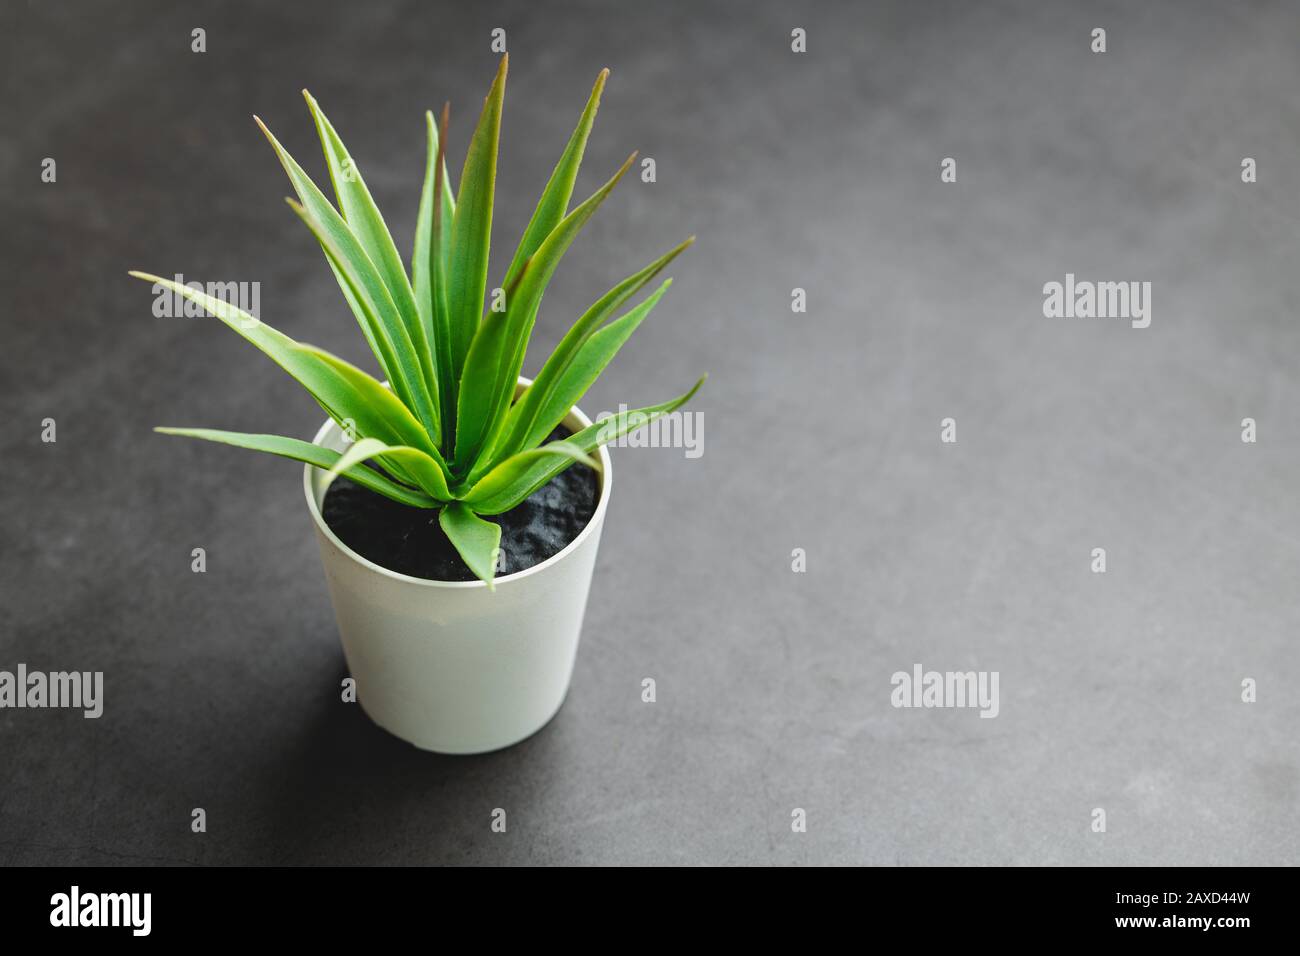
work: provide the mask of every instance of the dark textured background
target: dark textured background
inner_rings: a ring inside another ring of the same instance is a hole
[[[6,2],[0,16],[0,270],[0,469],[0,668],[104,670],[106,714],[0,710],[0,863],[1298,863],[1300,456],[1296,366],[1300,293],[1300,9],[1268,4],[858,4],[540,3],[98,4]],[[513,245],[602,65],[613,71],[578,190],[594,189],[633,147],[657,159],[658,183],[624,182],[571,253],[544,304],[526,372],[596,294],[688,233],[701,240],[672,270],[677,285],[582,404],[590,413],[675,395],[706,369],[704,457],[668,450],[617,450],[617,477],[570,699],[552,725],[517,748],[475,759],[428,756],[388,736],[337,697],[343,662],[295,465],[149,432],[161,423],[312,435],[321,412],[285,375],[212,320],[153,319],[149,289],[125,270],[262,282],[261,316],[284,331],[360,360],[365,347],[315,244],[280,200],[290,188],[249,116],[257,111],[314,174],[324,173],[299,88],[310,87],[350,145],[404,251],[409,246],[424,161],[423,110],[451,98],[454,169],[495,66],[488,32],[506,27],[511,55],[498,190],[497,255]],[[1109,320],[1045,320],[1041,286],[1070,270],[1082,278],[1153,281],[1154,324],[1143,332]],[[891,709],[889,675],[913,665],[1001,672],[1001,716]],[[1110,52],[1090,54],[1089,29],[1108,27]],[[959,443],[938,442],[939,419],[957,418]],[[1239,442],[1240,419],[1258,418],[1260,443]],[[809,53],[789,52],[791,27],[809,29]],[[939,183],[942,157],[958,158],[958,184]],[[1090,574],[1089,552],[1106,546],[1110,572]],[[1255,156],[1261,181],[1243,186],[1238,163]],[[1241,678],[1259,680],[1259,703],[1239,702]],[[809,313],[791,314],[791,287],[808,289]],[[1089,832],[1091,808],[1108,809],[1109,833]],[[209,833],[190,833],[190,808],[207,809]],[[492,808],[508,809],[509,833],[489,832]],[[808,573],[790,573],[791,548],[808,549]],[[807,808],[808,833],[790,832],[791,807]],[[189,52],[193,26],[207,28],[208,53]],[[658,680],[658,704],[640,702],[641,678]],[[207,549],[208,573],[190,573],[191,548]],[[38,440],[45,416],[58,420],[58,444]],[[57,184],[39,182],[45,156],[58,159]]]

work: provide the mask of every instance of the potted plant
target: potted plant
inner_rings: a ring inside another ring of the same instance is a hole
[[[571,194],[608,72],[603,70],[504,275],[488,302],[487,275],[497,151],[508,59],[503,57],[470,143],[455,195],[444,162],[448,109],[444,106],[439,129],[427,113],[428,157],[409,275],[379,212],[344,144],[311,95],[303,91],[317,128],[337,201],[337,209],[261,123],[298,196],[288,202],[319,242],[387,382],[321,349],[294,340],[246,313],[195,288],[143,273],[130,273],[201,306],[269,356],[311,393],[330,417],[313,440],[190,428],[156,429],[283,456],[304,462],[304,486],[348,663],[361,705],[376,723],[423,749],[470,754],[509,746],[538,730],[559,710],[568,688],[611,483],[611,463],[605,443],[680,407],[701,385],[670,401],[592,422],[575,405],[666,290],[671,279],[616,319],[614,315],[693,241],[687,240],[614,286],[577,320],[531,382],[520,373],[543,291],[570,243],[634,160],[635,153],[607,183],[570,211]]]

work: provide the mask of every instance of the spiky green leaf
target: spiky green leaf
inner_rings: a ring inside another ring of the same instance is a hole
[[[455,461],[470,470],[483,452],[495,441],[513,397],[531,331],[543,293],[561,259],[579,232],[631,165],[635,152],[611,179],[559,223],[524,266],[513,290],[508,294],[505,312],[489,312],[474,339],[463,373],[457,412]]]
[[[479,514],[495,515],[514,508],[571,464],[571,459],[565,456],[540,456],[526,451],[493,468],[462,497],[463,502]],[[706,378],[702,377],[690,391],[668,402],[639,409],[626,411],[594,423],[564,441],[588,452],[633,430],[647,425],[682,406],[699,390]],[[514,468],[511,463],[522,456],[530,456],[521,468]]]
[[[210,429],[160,427],[153,430],[162,434],[195,438],[263,452],[306,463],[325,470],[333,469],[341,459],[340,453],[303,440],[274,435],[242,433]],[[419,508],[435,508],[440,503],[417,490],[399,485],[372,469],[354,464],[341,470],[345,477],[368,489],[400,503]]]
[[[509,288],[521,270],[525,261],[532,257],[542,243],[566,215],[587,142],[599,107],[600,98],[610,71],[604,68],[598,75],[586,105],[560,159],[557,163],[520,241],[502,284],[502,288]]]
[[[672,283],[668,279],[644,301],[619,318],[591,335],[581,347],[570,365],[558,379],[554,388],[548,396],[531,431],[524,436],[522,447],[527,448],[541,441],[562,421],[600,375],[632,333],[654,308]]]
[[[565,459],[565,468],[568,463],[578,462],[598,471],[599,463],[588,452],[568,439],[561,439],[513,455],[490,470],[489,474],[479,478],[472,478],[452,490],[455,495],[470,502],[489,499],[503,489],[511,488],[518,481],[532,474],[532,467],[545,459]]]
[[[432,355],[420,313],[409,279],[391,235],[357,165],[329,120],[306,89],[303,94],[316,125],[334,190],[343,218],[375,267],[398,313],[416,353],[426,391],[434,398],[436,419],[436,380]]]
[[[362,310],[366,322],[371,328],[392,374],[391,382],[398,395],[420,420],[436,446],[440,437],[440,422],[437,409],[428,389],[418,355],[399,313],[384,289],[378,290],[381,297],[378,301],[372,299],[356,261],[349,258],[325,227],[300,204],[287,200],[290,206],[318,240],[331,262],[340,272]]]
[[[330,353],[298,342],[238,308],[190,287],[150,274],[132,271],[132,276],[154,283],[198,304],[259,349],[294,378],[338,421],[351,420],[359,436],[378,438],[394,445],[411,445],[436,453],[424,428],[396,396],[367,374]]]
[[[436,207],[440,226],[441,254],[443,261],[450,243],[451,228],[455,212],[455,201],[444,160],[445,136],[440,134],[432,112],[426,110],[427,140],[428,152],[425,177],[420,200],[412,259],[413,292],[423,321],[433,330],[432,298],[434,279],[430,261],[432,252]],[[439,178],[435,180],[435,170],[439,171]]]
[[[258,117],[254,116],[255,121],[271,145],[287,175],[294,190],[304,208],[329,230],[330,234],[349,258],[356,262],[372,301],[382,301],[379,290],[384,287],[377,271],[343,218],[305,172]],[[327,261],[385,377],[392,380],[395,374],[386,364],[378,343],[365,317],[360,303],[352,292],[341,272],[327,256]]]
[[[451,353],[453,366],[459,376],[484,307],[502,106],[509,56],[503,55],[494,81],[486,100],[468,150],[460,181],[447,261],[447,279]]]
[[[439,524],[470,570],[479,578],[487,583],[490,590],[494,588],[494,579],[501,534],[500,526],[481,518],[461,502],[455,501],[442,508],[439,514]]]
[[[364,438],[352,444],[330,470],[330,479],[356,465],[368,460],[378,458],[383,462],[398,462],[407,474],[411,475],[422,491],[437,501],[449,501],[452,497],[448,489],[445,475],[436,460],[420,449],[409,446],[393,446],[373,438]]]
[[[365,437],[374,437],[393,445],[411,445],[429,455],[447,476],[451,472],[437,447],[404,404],[393,395],[392,391],[359,369],[337,356],[311,345],[297,342],[298,351],[311,356],[328,368],[356,394],[382,417],[382,424],[388,426],[386,435],[380,432],[378,427],[362,428],[358,425],[358,433]]]
[[[626,278],[598,300],[575,322],[546,361],[535,380],[511,407],[504,426],[502,439],[496,443],[490,459],[476,466],[475,473],[482,474],[492,465],[518,451],[532,447],[545,438],[570,410],[565,408],[556,415],[555,410],[562,402],[553,396],[586,343],[614,312],[638,292],[693,242],[695,237],[689,238],[641,270]],[[570,400],[570,408],[592,383],[593,379]]]
[[[425,263],[418,284],[427,287],[425,308],[428,320],[438,381],[440,407],[443,411],[441,444],[453,450],[460,368],[454,362],[447,290],[447,263],[454,206],[450,198],[450,185],[446,176],[444,159],[449,118],[449,105],[444,104],[441,121],[441,129],[436,138],[436,152],[430,160],[430,172],[426,175],[425,196],[421,204],[421,227],[417,227],[416,253],[418,261]],[[442,170],[442,175],[434,180],[431,173],[434,168]],[[422,226],[426,234],[422,244],[420,236]],[[431,151],[435,146],[435,141],[430,141]]]

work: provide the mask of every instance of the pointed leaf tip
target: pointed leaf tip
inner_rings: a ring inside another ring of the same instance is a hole
[[[253,119],[265,137],[276,151],[278,156],[280,150],[280,146],[272,133],[260,117],[254,114]],[[282,156],[281,162],[283,165],[284,161]]]
[[[639,154],[639,150],[634,150],[623,163],[602,189],[598,191],[597,196],[601,193],[608,193],[616,185],[632,166]]]

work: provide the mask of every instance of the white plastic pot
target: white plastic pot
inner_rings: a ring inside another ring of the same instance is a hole
[[[305,465],[304,485],[347,663],[362,707],[375,723],[419,748],[449,754],[482,753],[513,745],[539,730],[560,710],[569,686],[611,484],[611,463],[607,449],[599,448],[600,494],[592,520],[566,548],[540,564],[496,579],[492,593],[482,581],[438,582],[389,571],[352,551],[330,529],[321,516],[325,472]],[[339,427],[329,420],[313,439],[316,444],[340,451],[345,447]],[[592,423],[575,407],[563,423],[574,432]],[[531,383],[521,376],[519,389]]]

